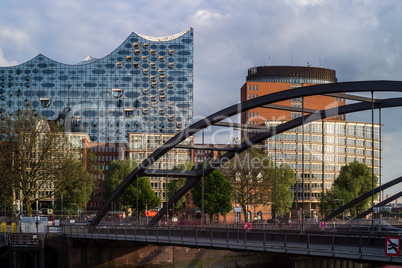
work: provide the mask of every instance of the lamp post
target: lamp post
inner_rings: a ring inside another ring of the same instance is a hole
[[[344,205],[344,200],[342,199],[334,199],[334,201],[339,201],[337,202],[342,201],[342,208]],[[344,209],[342,215],[343,216],[342,220],[344,221]]]

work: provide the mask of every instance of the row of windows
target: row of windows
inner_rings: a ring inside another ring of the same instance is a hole
[[[258,94],[248,94],[248,100],[253,99],[258,97]]]
[[[248,85],[248,90],[251,91],[258,91],[258,85]]]
[[[248,78],[248,81],[253,82],[267,82],[282,83],[301,84],[305,83],[314,84],[321,84],[334,83],[331,81],[313,78],[309,78],[289,77],[258,77],[252,79]]]

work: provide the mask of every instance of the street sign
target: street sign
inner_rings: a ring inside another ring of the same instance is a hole
[[[400,256],[400,237],[386,236],[385,239],[386,243],[385,244],[385,255],[392,256]]]
[[[233,208],[234,212],[238,213],[242,213],[242,207],[235,207]]]
[[[247,229],[247,230],[252,228],[251,223],[247,222],[246,224],[245,222],[245,229]]]
[[[327,225],[325,221],[321,221],[323,222],[320,222],[320,225],[321,229],[325,229]]]
[[[120,212],[119,217],[122,218],[122,214]]]
[[[52,214],[53,214],[53,209],[48,209],[47,212],[49,215]]]

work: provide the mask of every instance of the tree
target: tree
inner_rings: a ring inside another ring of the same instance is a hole
[[[225,215],[232,210],[232,204],[231,195],[233,188],[231,184],[224,176],[220,170],[215,170],[204,178],[204,212],[209,214],[211,223],[213,215],[219,213]],[[201,208],[202,206],[202,181],[199,181],[192,189],[191,191],[194,203]]]
[[[372,174],[371,169],[362,163],[356,161],[348,164],[342,167],[339,176],[335,180],[331,190],[324,194],[325,210],[334,210],[342,206],[342,202],[338,202],[343,199],[343,203],[346,204],[366,193],[372,190]],[[365,211],[371,201],[371,198],[367,198],[348,210],[348,211],[352,217],[357,216],[359,212]],[[377,184],[377,177],[374,175],[374,188]]]
[[[68,137],[64,132],[61,125],[54,121],[47,121],[46,118],[39,116],[29,104],[24,110],[19,110],[12,113],[3,113],[0,122],[0,173],[3,174],[0,179],[5,179],[10,181],[17,200],[21,200],[23,203],[28,215],[32,216],[32,204],[46,198],[54,198],[55,194],[62,191],[66,186],[74,183],[84,177],[87,171],[84,169],[75,169],[79,164],[73,160],[80,160],[83,152],[81,148],[74,148],[68,141]],[[77,171],[67,177],[62,175],[72,170]]]
[[[270,157],[267,156],[266,152],[257,146],[255,146],[238,155],[223,165],[220,169],[231,182],[235,188],[233,192],[233,197],[242,208],[245,220],[247,219],[248,205],[255,205],[274,203],[276,191],[276,208],[277,212],[282,213],[289,211],[293,200],[294,194],[289,188],[295,183],[296,179],[293,171],[288,165],[283,164],[275,168],[275,164]]]
[[[281,164],[276,170],[277,174],[276,191],[276,202],[275,206],[278,214],[288,213],[292,205],[294,198],[294,192],[289,189],[296,183],[296,179],[294,171],[290,167],[290,166],[285,164]]]
[[[186,178],[176,178],[171,180],[168,184],[168,197],[169,199],[173,197],[175,193],[179,190],[184,186],[186,182]],[[172,170],[176,170],[187,171],[192,169],[193,165],[193,163],[189,162],[191,163],[182,164],[173,166]],[[182,196],[174,205],[174,211],[181,211],[184,207],[183,208],[183,203],[185,203],[185,196]]]
[[[114,191],[126,178],[137,166],[137,162],[130,160],[125,160],[119,161],[113,160],[109,165],[109,169],[104,182],[105,194],[105,198],[107,199],[111,196]],[[137,179],[138,181],[138,213],[147,209],[153,209],[157,207],[160,203],[160,199],[152,189],[148,177],[141,177]],[[120,197],[116,202],[116,206],[118,210],[130,208],[137,211],[137,182],[132,184],[124,191]]]
[[[60,174],[60,181],[67,182],[56,194],[56,199],[60,200],[57,204],[57,208],[59,209],[63,208],[63,210],[75,210],[82,209],[86,203],[90,200],[90,197],[93,191],[93,186],[95,179],[96,175],[101,173],[101,169],[95,164],[96,156],[90,151],[86,148],[85,156],[83,160],[85,165],[82,165],[82,162],[75,159],[69,161],[69,168],[64,169]],[[78,177],[81,179],[72,181],[67,179],[73,177]]]

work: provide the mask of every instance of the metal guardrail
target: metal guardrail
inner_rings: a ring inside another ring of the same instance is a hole
[[[10,234],[6,234],[8,244],[14,246],[39,246],[41,241],[43,242],[45,239],[45,235],[43,234],[22,233],[8,233]]]
[[[75,238],[102,239],[120,241],[134,241],[142,243],[155,244],[165,244],[185,246],[211,247],[229,249],[236,249],[269,252],[275,252],[304,255],[333,257],[350,259],[386,262],[402,263],[402,258],[398,256],[385,256],[385,235],[364,234],[325,232],[326,231],[316,232],[303,232],[296,230],[280,230],[258,229],[249,230],[230,228],[196,227],[171,226],[165,227],[143,227],[121,226],[82,226],[70,225],[63,227],[63,232],[66,237]]]

